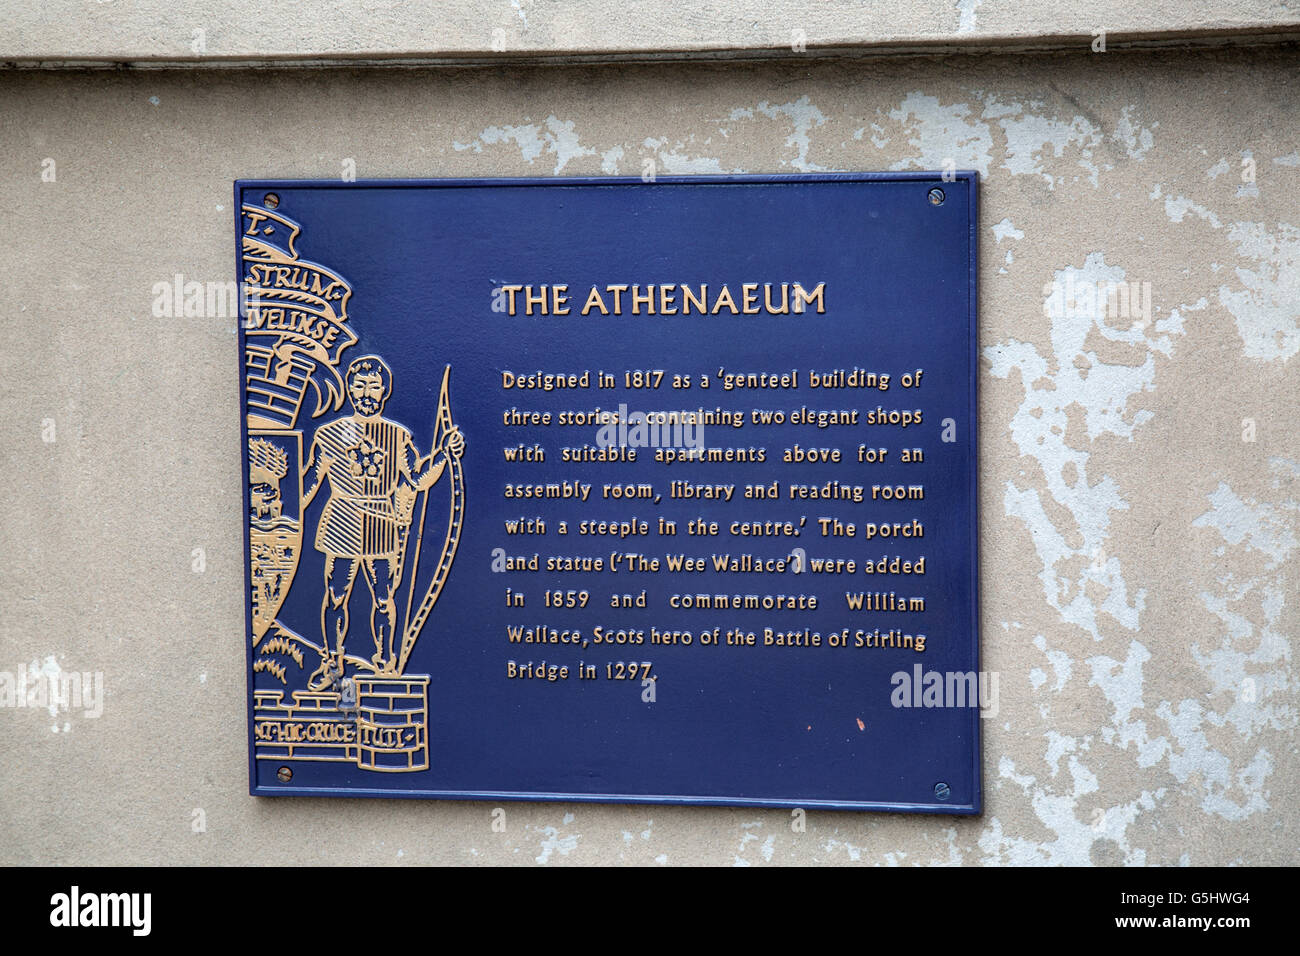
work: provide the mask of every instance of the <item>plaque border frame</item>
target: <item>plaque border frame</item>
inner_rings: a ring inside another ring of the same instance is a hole
[[[983,813],[982,735],[979,708],[970,707],[973,801],[961,805],[940,801],[915,803],[702,795],[606,794],[527,791],[391,790],[378,788],[270,787],[258,786],[251,684],[253,665],[250,548],[250,530],[244,505],[241,511],[246,663],[244,697],[246,716],[250,796],[413,799],[734,807],[916,813],[946,815],[979,815]],[[975,169],[938,172],[920,170],[889,172],[845,172],[656,176],[652,185],[758,185],[788,183],[900,182],[931,183],[946,192],[960,186],[967,190],[969,259],[968,263],[969,419],[971,462],[969,473],[971,556],[970,636],[973,668],[980,673],[979,473],[978,380],[980,366],[978,332],[979,198],[980,174]],[[354,181],[283,178],[238,179],[233,181],[234,266],[238,284],[242,259],[242,204],[246,190],[273,191],[280,189],[367,189],[517,187],[620,187],[648,185],[640,177],[598,176],[594,177],[480,177],[358,179]],[[249,500],[249,474],[243,464],[248,435],[246,385],[243,366],[243,296],[236,296],[239,306],[236,347],[240,418],[242,503]]]

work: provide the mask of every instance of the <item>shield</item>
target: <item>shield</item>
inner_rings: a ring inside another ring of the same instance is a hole
[[[249,501],[251,605],[254,647],[273,624],[289,591],[300,559],[302,538],[302,432],[290,429],[255,429],[249,428],[247,453]]]

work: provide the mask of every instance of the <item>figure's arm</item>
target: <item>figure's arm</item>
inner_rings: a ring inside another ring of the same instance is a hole
[[[453,428],[442,447],[433,449],[428,456],[422,459],[418,458],[414,445],[407,442],[405,463],[408,476],[416,488],[421,491],[426,490],[434,485],[440,478],[451,455],[460,458],[463,452],[464,440],[458,429]]]
[[[435,449],[426,458],[419,458],[413,444],[408,444],[406,451],[406,461],[408,477],[417,491],[427,490],[437,482],[445,468],[446,462],[445,456],[439,459],[439,450]]]
[[[327,462],[322,455],[319,442],[313,441],[309,454],[309,458],[303,473],[305,490],[302,507],[304,513],[310,504],[324,479],[327,468]]]

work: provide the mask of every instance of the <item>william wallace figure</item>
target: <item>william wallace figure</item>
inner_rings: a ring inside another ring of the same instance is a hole
[[[358,358],[349,365],[345,381],[353,413],[322,425],[315,432],[306,467],[304,512],[327,477],[331,488],[317,528],[315,547],[325,555],[325,592],[321,610],[322,662],[309,681],[309,690],[324,690],[343,676],[345,640],[349,624],[348,605],[358,571],[363,572],[372,600],[370,621],[375,650],[371,660],[377,674],[394,672],[397,662],[393,642],[397,614],[394,595],[401,580],[401,562],[415,495],[432,487],[440,479],[450,456],[461,457],[465,439],[453,428],[427,457],[421,458],[407,428],[382,417],[383,407],[392,390],[392,372],[383,360],[374,355]]]

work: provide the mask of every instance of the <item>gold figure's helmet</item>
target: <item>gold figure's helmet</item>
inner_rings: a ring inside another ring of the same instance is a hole
[[[250,518],[278,518],[282,509],[280,482],[288,473],[288,456],[284,451],[265,439],[256,438],[249,440]]]
[[[392,389],[392,373],[386,363],[376,355],[366,355],[353,360],[348,368],[345,378],[349,399],[356,412],[364,417],[372,417],[381,414],[384,404]]]

